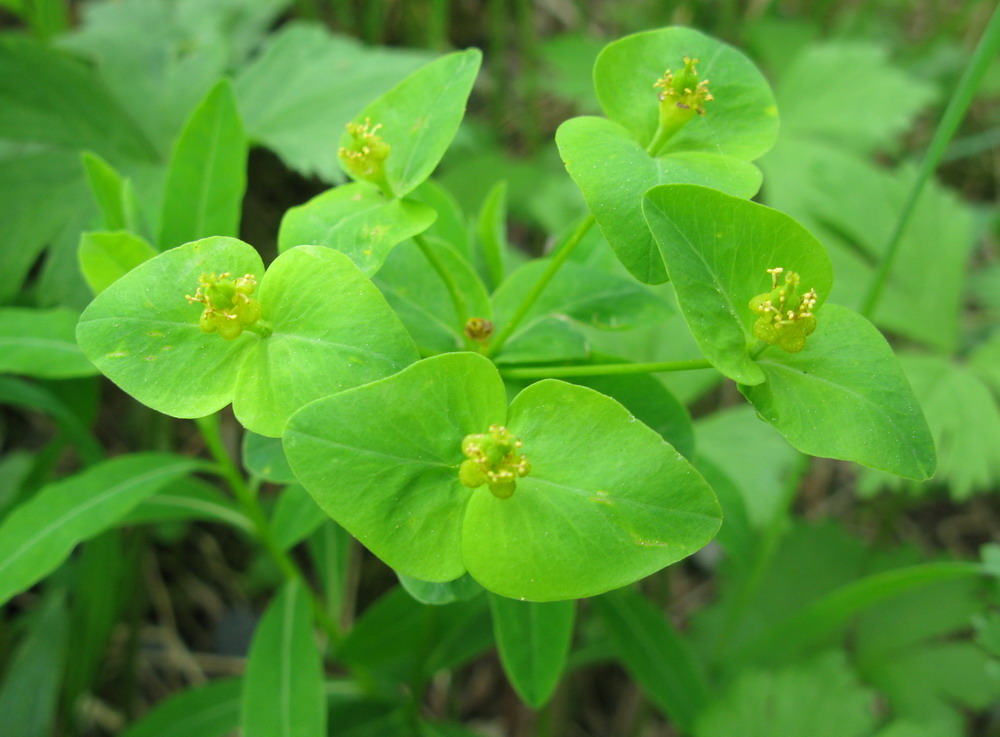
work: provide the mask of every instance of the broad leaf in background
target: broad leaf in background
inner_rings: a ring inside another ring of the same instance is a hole
[[[818,326],[801,353],[788,353],[772,346],[756,359],[767,380],[755,386],[740,385],[741,390],[762,418],[772,424],[796,449],[811,455],[849,460],[910,479],[925,480],[932,476],[936,465],[934,442],[921,408],[890,346],[871,323],[844,307],[829,304],[817,313]]]
[[[326,710],[322,659],[312,629],[312,609],[304,581],[296,580],[285,584],[269,606],[259,624],[250,647],[244,679],[240,723],[244,737],[295,737],[326,734]]]
[[[772,288],[768,269],[779,268],[800,274],[803,291],[814,289],[817,295],[817,319],[822,323],[823,305],[829,294],[833,278],[829,259],[821,244],[793,219],[775,210],[707,188],[689,185],[665,185],[647,192],[642,209],[662,254],[683,315],[706,357],[722,373],[743,384],[756,385],[764,381],[764,373],[750,355],[750,347],[758,342],[752,331],[757,315],[748,307],[751,298]]]
[[[138,206],[129,180],[121,177],[117,170],[96,154],[85,151],[81,157],[91,192],[100,210],[105,229],[110,231],[131,230],[138,233]]]
[[[4,737],[42,737],[53,733],[59,704],[61,681],[68,657],[67,648],[69,632],[69,621],[64,590],[54,588],[47,592],[34,613],[26,637],[10,656],[0,690],[0,708],[4,712]]]
[[[558,350],[559,342],[546,346],[554,319],[571,320],[603,329],[626,329],[634,326],[659,322],[671,314],[670,306],[664,300],[633,280],[571,262],[563,264],[530,309],[497,358],[498,363],[532,360],[536,361],[566,359]],[[550,259],[540,259],[528,263],[515,270],[500,286],[492,296],[494,322],[501,330],[550,264]],[[527,345],[537,345],[545,352],[527,351]]]
[[[197,478],[186,477],[171,483],[169,487],[146,498],[118,521],[123,526],[194,520],[202,520],[223,524],[250,534],[254,532],[253,524],[232,499],[224,495],[214,486]]]
[[[271,521],[276,541],[283,549],[290,549],[313,533],[328,517],[301,485],[294,483],[281,490]]]
[[[290,413],[310,400],[393,373],[418,357],[404,329],[379,293],[346,256],[328,248],[303,246],[286,252],[273,262],[265,276],[259,255],[251,246],[233,238],[207,238],[166,252],[134,269],[98,296],[81,317],[76,336],[85,354],[112,380],[143,403],[175,417],[202,417],[233,402],[236,415],[248,429],[263,435],[279,436]],[[260,286],[253,296],[260,301],[261,323],[273,332],[265,338],[247,330],[231,341],[200,329],[201,306],[184,298],[194,292],[205,272],[255,276]]]
[[[239,727],[242,698],[243,680],[234,678],[214,681],[177,693],[160,703],[151,711],[122,733],[122,737],[221,737],[232,734]],[[274,694],[271,694],[269,703],[273,704]]]
[[[80,270],[94,294],[98,294],[138,265],[157,255],[156,249],[144,239],[127,231],[116,231],[112,232],[86,232],[81,234],[78,255]]]
[[[244,435],[242,445],[242,458],[244,467],[249,471],[267,481],[284,484],[296,483],[296,478],[288,465],[280,439],[262,436],[248,430]]]
[[[960,500],[968,499],[974,492],[992,489],[1000,477],[1000,410],[989,388],[969,367],[939,356],[903,354],[899,360],[925,414],[937,449],[938,463],[934,483],[946,486],[953,499]],[[863,491],[873,492],[884,486],[899,487],[900,481],[881,473],[867,472],[862,477],[859,485]]]
[[[504,386],[491,362],[475,353],[458,353],[423,360],[393,377],[310,403],[293,417],[283,439],[292,469],[322,507],[390,565],[404,573],[428,581],[451,581],[466,570],[487,589],[506,596],[542,601],[590,596],[638,579],[694,552],[712,538],[719,525],[719,509],[710,489],[678,452],[615,401],[589,389],[551,380],[535,383],[519,394],[507,411]],[[504,425],[523,442],[531,467],[510,498],[498,498],[484,488],[473,490],[461,485],[457,468],[463,462],[462,441],[467,435],[486,431],[493,424]],[[403,417],[421,417],[419,426],[407,425]]]
[[[412,598],[423,604],[438,606],[468,600],[483,592],[483,588],[467,573],[456,579],[446,582],[426,582],[397,572],[397,577],[401,585]]]
[[[329,183],[345,180],[337,159],[338,142],[346,124],[352,120],[359,107],[388,90],[413,70],[432,58],[426,51],[366,46],[352,38],[332,35],[322,26],[293,21],[283,26],[267,39],[259,56],[236,75],[235,88],[241,112],[250,139],[275,151],[289,167],[306,176],[318,176]]]
[[[164,250],[208,236],[237,236],[246,181],[248,146],[231,85],[226,79],[216,84],[188,119],[173,149],[168,170],[157,245]]]
[[[623,589],[594,599],[593,604],[609,632],[615,651],[638,682],[649,699],[684,730],[690,730],[696,718],[710,704],[710,695],[704,667],[688,644],[665,618],[649,601],[633,590]]]
[[[388,199],[376,188],[364,182],[356,182],[323,192],[301,206],[290,208],[283,217],[278,237],[278,249],[282,252],[298,245],[313,245],[328,246],[348,255],[365,274],[370,276],[380,269],[391,249],[397,244],[426,230],[435,221],[436,213],[432,208],[422,203],[407,199]]]
[[[201,467],[203,462],[167,454],[145,453],[119,457],[96,465],[72,477],[50,484],[12,511],[0,526],[0,603],[6,602],[15,594],[29,587],[56,568],[78,543],[96,535],[113,525],[143,499],[152,495],[169,483]]]
[[[80,351],[75,339],[75,326],[79,316],[73,311],[64,309],[38,310],[11,307],[0,309],[0,373],[15,373],[40,378],[56,379],[90,375],[94,373],[93,366]]]
[[[641,198],[645,191],[659,184],[686,183],[707,185],[741,197],[751,197],[760,186],[760,173],[749,162],[770,149],[777,133],[777,110],[766,80],[750,61],[737,50],[690,29],[675,27],[631,35],[608,45],[596,59],[593,82],[607,119],[583,117],[569,120],[561,126],[555,137],[567,169],[582,191],[602,231],[624,265],[640,281],[657,284],[666,280],[667,274],[652,237],[641,227]],[[672,135],[660,151],[648,152],[658,126],[661,101],[653,84],[670,68],[676,73],[683,67],[685,57],[700,59],[699,77],[709,81],[713,100],[706,102],[704,115],[695,116]]]
[[[505,674],[523,701],[534,709],[539,709],[550,699],[562,675],[572,640],[576,605],[574,601],[538,602],[519,601],[490,594],[489,599],[495,639]]]
[[[904,72],[888,63],[886,49],[873,44],[833,42],[809,46],[785,68],[776,70],[780,75],[776,95],[781,116],[781,139],[799,137],[831,142],[858,152],[866,153],[881,149],[895,150],[902,135],[910,126],[914,118],[936,95],[932,84]]]
[[[393,196],[402,198],[429,177],[451,143],[465,114],[466,103],[479,69],[482,55],[478,48],[450,54],[420,68],[378,99],[368,105],[352,119],[357,124],[370,120],[372,126],[381,125],[377,133],[391,148],[385,161],[385,176]],[[352,137],[348,132],[341,137],[341,146],[350,147]]]
[[[694,733],[698,737],[775,737],[867,737],[877,724],[872,705],[873,695],[861,684],[841,652],[831,652],[780,670],[749,670],[740,674],[722,698],[713,702],[699,717]]]

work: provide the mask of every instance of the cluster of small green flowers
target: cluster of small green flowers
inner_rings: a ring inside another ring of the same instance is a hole
[[[338,155],[348,168],[357,178],[372,182],[384,188],[385,182],[384,162],[391,151],[391,147],[378,134],[381,123],[372,126],[370,118],[366,118],[363,123],[350,122],[345,126],[352,139],[350,146],[339,148]]]
[[[515,491],[517,478],[526,476],[531,470],[530,464],[524,455],[516,452],[522,445],[521,441],[512,434],[503,426],[491,425],[487,433],[467,435],[462,442],[462,450],[467,459],[459,467],[459,477],[462,484],[470,488],[477,488],[486,483],[493,495],[503,499],[509,498]]]
[[[259,321],[261,311],[259,302],[251,297],[257,285],[256,279],[251,273],[232,280],[230,273],[226,272],[221,274],[203,273],[198,283],[198,288],[194,296],[186,295],[186,299],[191,303],[200,303],[204,306],[199,323],[201,330],[206,333],[218,332],[225,339],[232,340],[238,337],[245,328]]]
[[[654,89],[660,90],[658,96],[661,103],[670,104],[682,110],[690,110],[700,115],[705,115],[704,103],[715,99],[708,90],[709,79],[699,81],[696,66],[699,60],[684,56],[684,69],[674,75],[669,68],[665,72],[663,77],[656,81]]]
[[[754,325],[753,330],[755,336],[768,344],[776,344],[787,352],[794,353],[801,351],[805,346],[806,339],[816,328],[816,318],[812,311],[816,306],[818,299],[815,289],[811,289],[803,294],[798,294],[800,279],[799,273],[790,271],[784,274],[784,284],[778,285],[778,278],[785,270],[780,267],[766,269],[772,280],[772,289],[752,298],[749,303],[750,310],[759,316]]]

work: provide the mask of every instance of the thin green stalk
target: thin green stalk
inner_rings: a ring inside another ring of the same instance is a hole
[[[937,167],[946,149],[948,143],[956,131],[975,95],[984,75],[1000,51],[1000,4],[994,12],[970,61],[956,87],[940,120],[888,243],[881,261],[862,305],[861,313],[868,317],[872,315],[878,303],[898,252],[902,237],[923,187]]]
[[[501,368],[501,376],[510,379],[534,379],[638,374],[695,370],[712,368],[712,363],[703,359],[660,362],[608,364],[593,364],[562,366],[534,366]]]
[[[309,594],[315,619],[326,632],[331,642],[337,645],[342,639],[342,634],[311,587],[303,574],[285,550],[279,545],[272,529],[257,499],[256,489],[248,485],[226,450],[222,441],[219,418],[217,414],[195,420],[200,430],[209,451],[216,462],[218,474],[227,482],[234,496],[253,526],[259,539],[287,581],[301,580]]]
[[[594,215],[588,215],[580,224],[554,256],[550,260],[548,267],[531,290],[525,297],[513,315],[492,341],[486,352],[487,356],[492,357],[500,351],[534,304],[537,299],[562,265],[566,261],[594,223]]]
[[[443,261],[439,257],[430,243],[420,235],[415,235],[413,239],[427,260],[439,276],[449,292],[457,316],[460,324],[460,328],[464,328],[469,318],[467,302],[454,276]]]
[[[447,48],[448,38],[448,29],[450,10],[450,0],[430,0],[430,11],[427,24],[426,44],[428,48],[435,50],[443,50]]]

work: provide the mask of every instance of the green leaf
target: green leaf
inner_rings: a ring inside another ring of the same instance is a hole
[[[478,219],[478,237],[485,259],[486,272],[489,276],[488,282],[491,289],[496,289],[504,279],[506,273],[505,256],[510,247],[507,238],[507,182],[503,180],[493,186],[484,200]]]
[[[571,644],[575,618],[575,602],[567,601],[539,603],[518,601],[490,594],[489,599],[496,643],[505,674],[523,701],[534,709],[538,709],[548,702],[560,680]]]
[[[291,470],[285,457],[283,448],[280,440],[263,436],[247,431],[244,435],[242,446],[242,456],[243,464],[247,470],[265,480],[276,483],[287,484],[295,483],[297,480]]]
[[[387,180],[394,196],[403,197],[429,177],[451,143],[464,116],[467,101],[480,66],[481,52],[475,48],[447,55],[417,70],[381,97],[365,107],[353,120],[362,123],[367,119],[382,126],[378,133],[392,149],[385,163]],[[341,146],[348,146],[352,137],[345,133],[341,140]]]
[[[223,737],[235,732],[239,726],[241,699],[243,683],[242,679],[232,678],[214,681],[175,694],[160,703],[140,720],[132,725],[123,733],[121,737]]]
[[[58,425],[63,437],[74,445],[85,463],[89,464],[98,462],[105,456],[101,445],[90,431],[87,425],[71,407],[52,391],[38,384],[19,379],[0,376],[0,400],[3,404],[40,410],[52,417]]]
[[[659,435],[636,421],[620,404],[591,390],[551,380],[532,385],[520,394],[507,413],[503,385],[492,363],[476,354],[454,353],[423,360],[393,377],[313,402],[292,417],[283,440],[292,469],[321,506],[382,559],[405,574],[428,581],[448,581],[467,570],[483,587],[505,596],[542,601],[590,596],[633,581],[693,553],[710,539],[719,526],[719,509],[709,487]],[[522,442],[533,469],[510,499],[500,499],[482,488],[473,492],[458,481],[462,439],[505,421],[507,426]],[[421,416],[418,427],[404,419]],[[614,448],[614,453],[581,451]]]
[[[171,483],[170,487],[145,498],[118,522],[123,526],[195,520],[203,520],[224,524],[254,535],[254,527],[243,511],[230,499],[223,495],[214,486],[195,478],[183,478]]]
[[[424,203],[436,211],[437,217],[428,230],[427,235],[443,240],[459,253],[470,256],[470,235],[465,215],[455,197],[439,183],[433,179],[427,179],[406,198]]]
[[[371,282],[357,268],[349,258],[329,248],[304,246],[287,251],[271,264],[259,290],[263,321],[269,324],[274,334],[249,346],[238,377],[233,404],[235,414],[242,424],[255,432],[274,437],[280,436],[290,414],[311,400],[391,375],[418,358],[416,351],[399,320]]]
[[[512,362],[516,360],[539,360],[542,356],[528,357],[526,346],[536,344],[543,346],[551,340],[553,319],[564,322],[568,319],[605,329],[626,329],[634,326],[659,322],[671,314],[670,305],[649,290],[629,279],[568,261],[563,264],[521,322],[498,357],[498,362]],[[501,284],[492,297],[494,321],[499,329],[508,321],[550,264],[550,259],[537,259],[517,269]],[[553,348],[547,352],[550,359],[567,360]],[[583,341],[574,334],[574,340]],[[532,335],[540,330],[542,335]]]
[[[237,236],[245,187],[248,145],[231,86],[226,79],[216,84],[187,120],[174,147],[167,175],[158,241],[162,251],[207,236]]]
[[[625,267],[641,282],[656,284],[666,280],[667,274],[654,240],[642,219],[642,196],[648,190],[660,184],[683,183],[709,186],[739,197],[752,197],[761,185],[761,174],[755,166],[738,158],[701,151],[679,151],[653,158],[625,127],[614,121],[592,117],[580,117],[565,121],[557,131],[556,141],[567,170],[582,192],[602,232]]]
[[[119,106],[95,70],[67,53],[23,37],[7,34],[0,41],[0,99],[5,100],[0,115],[0,138],[16,141],[40,143],[75,151],[82,149],[92,150],[113,161],[123,159],[150,160],[155,158],[155,152],[138,127]]]
[[[282,549],[289,549],[312,534],[328,517],[301,485],[292,484],[281,491],[271,522],[276,541]]]
[[[172,455],[147,453],[119,457],[96,465],[70,478],[50,484],[9,514],[0,526],[0,604],[29,587],[56,568],[78,543],[96,535],[114,524],[143,499],[153,494],[169,483],[198,468],[200,462]]]
[[[772,289],[767,269],[779,267],[800,274],[803,289],[815,289],[818,296],[818,320],[822,323],[822,306],[832,286],[831,262],[821,244],[800,225],[783,213],[703,187],[687,185],[665,185],[650,191],[644,199],[643,212],[661,250],[683,314],[706,358],[723,374],[743,384],[754,385],[764,382],[764,373],[751,357],[748,349],[758,341],[752,330],[756,317],[748,305],[752,297]]]
[[[759,157],[771,147],[777,135],[778,119],[774,98],[763,75],[743,54],[732,47],[688,28],[673,27],[630,35],[608,45],[597,58],[594,69],[594,83],[600,103],[608,118],[626,127],[637,141],[646,146],[653,138],[658,125],[659,101],[653,85],[668,68],[676,72],[682,68],[684,56],[699,59],[698,72],[701,79],[710,81],[709,88],[715,99],[706,104],[706,114],[692,119],[669,140],[671,151],[702,151],[749,160]]]
[[[710,703],[709,689],[704,669],[690,646],[673,627],[661,612],[635,591],[623,589],[594,599],[593,604],[607,628],[616,652],[651,701],[685,731],[690,730],[696,718]]]
[[[402,587],[414,599],[423,604],[438,606],[468,600],[483,592],[482,587],[467,574],[448,582],[426,582],[397,572],[397,576]]]
[[[39,378],[57,379],[91,375],[95,372],[93,366],[80,351],[75,339],[75,327],[78,317],[73,311],[64,309],[44,310],[11,307],[0,309],[0,373],[17,373]]]
[[[810,44],[783,72],[777,91],[778,106],[782,113],[782,135],[808,137],[837,144],[865,153],[881,148],[897,149],[902,136],[910,127],[917,113],[936,97],[934,86],[888,64],[886,49],[877,45],[859,42]]]
[[[3,710],[5,724],[4,737],[46,737],[53,734],[58,708],[62,678],[68,657],[67,648],[69,632],[69,620],[64,591],[58,589],[48,592],[35,613],[26,637],[9,657],[0,693],[0,706]]]
[[[756,361],[766,378],[765,384],[739,387],[763,419],[771,423],[797,449],[811,455],[849,460],[910,479],[927,480],[934,472],[936,461],[933,439],[917,400],[889,345],[875,327],[854,312],[836,305],[827,305],[818,314],[818,326],[802,353],[787,353],[771,346]]]
[[[328,246],[348,255],[365,274],[370,276],[379,270],[391,249],[397,244],[426,230],[434,221],[436,214],[432,208],[413,200],[388,199],[376,188],[361,181],[333,189],[316,196],[303,205],[289,209],[282,218],[278,239],[279,251],[285,251],[296,245],[315,245]]]
[[[98,155],[85,150],[81,156],[89,186],[101,212],[104,228],[110,231],[135,230],[137,225],[137,204],[134,200],[134,196],[129,185],[114,168]]]
[[[308,593],[303,582],[298,579],[285,584],[266,611],[257,628],[248,654],[244,683],[240,723],[244,737],[292,737],[326,734],[326,708],[322,660],[312,629],[312,612]]]
[[[832,652],[781,670],[748,670],[741,674],[721,699],[714,700],[699,718],[693,734],[697,737],[731,737],[736,734],[747,737],[867,737],[876,726],[872,694],[866,690],[848,664],[842,652]]]
[[[175,417],[203,417],[233,402],[236,415],[247,428],[262,435],[279,436],[290,413],[312,399],[388,375],[417,358],[404,329],[376,289],[344,255],[324,247],[299,247],[277,257],[264,277],[260,257],[252,247],[233,238],[207,238],[170,250],[139,266],[99,295],[81,317],[76,336],[85,354],[116,384],[148,406]],[[261,285],[254,295],[261,303],[261,322],[273,332],[265,338],[246,330],[233,341],[202,331],[199,326],[200,305],[190,303],[184,297],[194,292],[204,272],[254,275]]]
[[[432,57],[426,52],[407,49],[366,46],[351,38],[332,35],[324,26],[293,21],[284,25],[268,37],[259,56],[237,74],[235,86],[241,112],[251,139],[276,152],[287,165],[305,176],[318,176],[329,182],[344,181],[337,159],[337,142],[342,131],[359,107],[387,91],[415,68]]]
[[[78,252],[79,266],[85,280],[95,295],[99,293],[137,266],[155,256],[158,252],[145,239],[126,231],[114,232],[87,232],[81,234]]]

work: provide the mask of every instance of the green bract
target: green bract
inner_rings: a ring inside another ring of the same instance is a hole
[[[542,601],[589,596],[630,583],[694,552],[709,541],[720,525],[720,509],[709,487],[677,451],[615,401],[592,390],[554,380],[544,380],[523,390],[508,407],[503,383],[491,362],[475,353],[455,353],[425,359],[392,377],[309,403],[292,417],[284,435],[285,452],[296,475],[330,515],[397,571],[425,581],[449,581],[468,571],[485,588],[508,597]],[[518,451],[530,462],[530,471],[517,481],[512,497],[501,499],[484,486],[473,491],[459,481],[459,468],[466,459],[462,442],[467,436],[487,432],[492,425],[505,427],[524,444]]]
[[[773,288],[769,269],[779,268],[799,274],[803,291],[814,288],[818,296],[817,319],[822,324],[822,306],[832,287],[832,272],[828,256],[820,243],[798,223],[781,212],[704,187],[688,185],[665,185],[647,192],[643,206],[646,220],[661,250],[682,312],[705,357],[723,374],[746,385],[764,382],[764,374],[751,357],[750,350],[758,340],[752,329],[759,316],[750,307],[750,299]]]
[[[109,378],[140,401],[161,412],[177,417],[202,417],[233,403],[236,416],[245,427],[262,435],[277,437],[291,413],[313,399],[391,375],[417,358],[414,345],[384,299],[347,256],[327,248],[302,246],[280,255],[265,273],[260,257],[252,247],[234,238],[211,237],[173,249],[145,262],[103,291],[81,315],[76,337],[86,356]],[[190,303],[185,295],[194,295],[203,274],[251,275],[258,285],[253,297],[260,302],[260,320],[231,341],[198,327],[203,305]]]
[[[581,117],[564,122],[555,138],[568,171],[581,190],[604,235],[626,267],[639,281],[661,283],[668,277],[653,240],[641,223],[641,199],[644,192],[657,184],[687,183],[711,186],[741,197],[753,196],[761,184],[760,172],[749,162],[769,150],[777,134],[777,110],[766,80],[750,61],[735,49],[690,29],[669,28],[632,35],[608,45],[597,59],[593,75],[597,94],[608,119]],[[685,65],[685,58],[700,60],[697,70],[713,98],[698,105],[704,112],[683,109],[684,120],[670,122],[668,134],[658,130],[663,111],[678,111],[676,101],[654,87],[668,68],[676,75]]]

